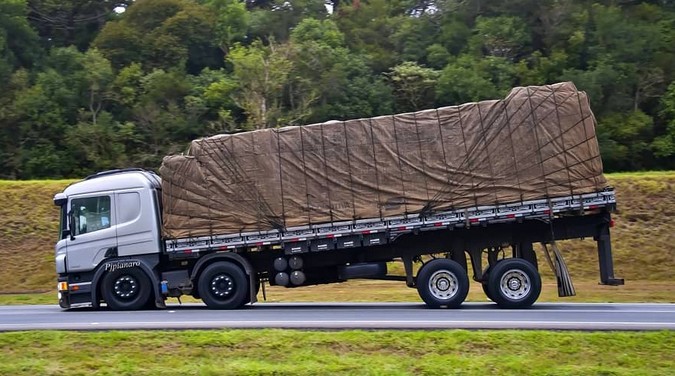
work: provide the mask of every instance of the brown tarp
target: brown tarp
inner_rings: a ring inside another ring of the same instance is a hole
[[[166,156],[161,168],[165,236],[176,238],[289,228],[305,225],[412,214],[424,214],[459,208],[509,203],[600,191],[606,187],[595,131],[595,122],[586,94],[577,90],[572,83],[514,88],[504,100],[493,100],[389,116],[262,130],[193,140],[187,155]]]

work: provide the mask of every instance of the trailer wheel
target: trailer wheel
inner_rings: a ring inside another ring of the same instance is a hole
[[[488,289],[489,297],[502,308],[513,309],[530,307],[538,298],[541,291],[541,278],[538,272],[532,264],[525,260],[516,258],[502,260],[492,267],[488,279]]]
[[[102,285],[102,294],[108,307],[113,310],[136,310],[144,308],[151,299],[152,293],[152,288],[149,277],[140,268],[126,268],[107,273],[103,278]]]
[[[429,262],[422,267],[418,273],[417,278],[417,287],[419,295],[427,305],[432,308],[438,308],[444,306],[450,308],[455,308],[460,306],[466,298],[469,288],[469,279],[466,271],[458,262],[448,259],[436,259]]]
[[[198,281],[198,288],[199,294],[208,307],[212,309],[237,309],[247,303],[248,299],[248,281],[244,272],[240,267],[230,262],[220,261],[207,266],[200,275]]]
[[[483,271],[482,275],[483,281],[482,283],[481,281],[481,286],[484,293],[489,300],[494,302],[494,300],[489,290],[489,285],[488,283],[490,271],[490,265],[488,265]]]

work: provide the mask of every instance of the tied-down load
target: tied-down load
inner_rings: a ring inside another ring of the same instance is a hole
[[[451,209],[502,204],[595,192],[606,188],[595,130],[595,121],[586,94],[569,82],[551,85],[514,88],[505,99],[484,101],[403,114],[262,130],[204,138],[193,141],[187,154],[165,157],[161,169],[165,237],[178,238],[285,229],[310,225],[414,214],[422,215]]]

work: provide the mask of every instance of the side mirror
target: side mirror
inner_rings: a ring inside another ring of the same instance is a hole
[[[70,241],[75,240],[74,233],[75,233],[74,229],[75,217],[73,212],[72,210],[68,212],[69,223],[68,224],[68,229],[64,230],[63,232],[63,236],[70,236]]]

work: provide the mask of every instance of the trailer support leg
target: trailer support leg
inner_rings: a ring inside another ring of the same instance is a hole
[[[402,257],[401,258],[404,266],[406,277],[406,285],[411,288],[415,287],[415,280],[413,274],[413,261],[412,256],[404,256]]]
[[[624,284],[624,279],[615,278],[614,275],[612,251],[611,247],[610,238],[609,225],[604,225],[600,230],[600,234],[595,239],[597,243],[600,278],[600,284],[615,286]]]

